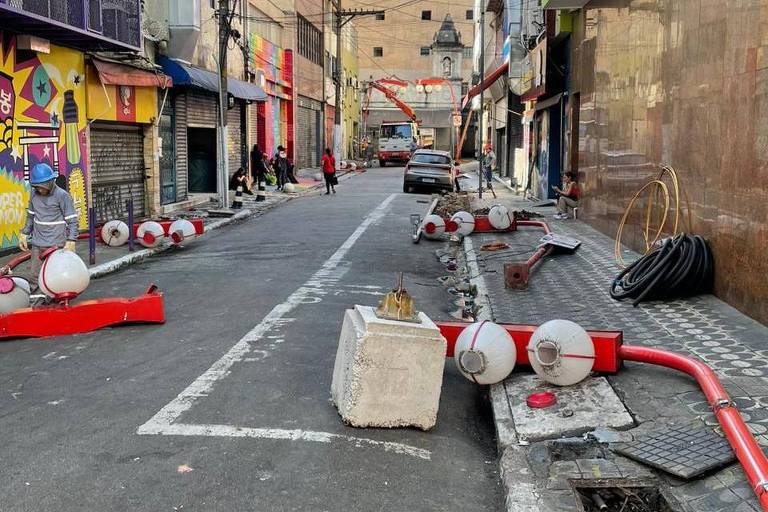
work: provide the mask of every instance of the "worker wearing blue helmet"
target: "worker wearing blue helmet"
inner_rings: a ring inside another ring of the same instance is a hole
[[[36,287],[41,263],[38,255],[51,247],[62,247],[70,251],[75,251],[75,244],[79,234],[78,217],[72,197],[64,190],[56,185],[55,181],[56,175],[51,167],[44,163],[38,163],[32,167],[29,180],[32,187],[28,204],[26,222],[19,237],[19,248],[24,251],[31,250],[32,254],[32,267],[29,282]]]

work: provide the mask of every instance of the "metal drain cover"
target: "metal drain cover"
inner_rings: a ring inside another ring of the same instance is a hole
[[[683,425],[670,428],[632,442],[618,444],[612,447],[613,451],[620,454],[683,479],[690,479],[715,468],[726,465],[734,461],[735,456],[727,440],[716,435],[712,431]]]

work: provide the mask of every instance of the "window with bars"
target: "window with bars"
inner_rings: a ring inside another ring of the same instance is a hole
[[[420,55],[423,56],[429,56],[431,53],[431,48],[429,47],[421,47],[420,50]]]
[[[421,19],[424,20],[431,20],[432,18],[432,11],[430,10],[422,10],[421,13]]]
[[[322,38],[321,32],[308,20],[301,15],[297,15],[297,27],[298,53],[312,62],[318,65],[323,65]]]
[[[375,19],[381,21],[381,20],[385,20],[385,13],[381,12],[383,13],[379,13],[375,14]]]
[[[466,11],[466,20],[473,20],[474,16],[474,14],[473,10],[469,9],[467,10]]]
[[[383,55],[383,47],[373,47],[373,56],[376,57],[382,57]]]

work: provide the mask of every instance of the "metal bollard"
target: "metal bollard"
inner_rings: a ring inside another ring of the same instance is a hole
[[[134,215],[133,198],[126,200],[126,208],[128,215],[128,221],[129,233],[128,244],[129,252],[134,252],[134,243],[135,239],[134,228]]]
[[[96,244],[95,211],[93,207],[89,207],[87,211],[88,220],[89,246],[89,264],[93,266],[96,262]]]

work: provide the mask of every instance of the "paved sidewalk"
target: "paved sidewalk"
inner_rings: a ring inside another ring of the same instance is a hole
[[[545,258],[532,272],[528,290],[506,290],[503,281],[503,263],[526,260],[533,251],[542,232],[534,230],[522,230],[508,234],[478,234],[471,237],[474,247],[501,239],[510,245],[509,251],[468,255],[476,259],[493,318],[501,322],[537,324],[556,318],[569,319],[588,329],[623,330],[625,343],[657,347],[698,357],[715,370],[761,445],[768,446],[768,348],[768,328],[743,315],[712,295],[668,302],[645,303],[634,309],[630,303],[613,301],[609,294],[610,283],[619,270],[613,256],[613,240],[578,220],[553,220],[554,207],[537,208],[501,186],[496,186],[497,201],[484,194],[483,200],[474,199],[473,208],[502,203],[514,210],[525,209],[543,214],[553,232],[577,238],[583,243],[574,254],[555,254]],[[607,378],[635,420],[637,427],[618,437],[626,439],[671,425],[706,426],[720,432],[714,416],[695,382],[683,374],[657,367],[630,363],[619,374]],[[663,486],[680,502],[682,511],[745,511],[760,510],[738,463],[723,470],[689,483],[659,474]],[[503,397],[494,402],[505,483],[510,495],[508,510],[527,510],[519,497],[526,492],[526,478],[509,465],[519,463],[522,447],[515,444],[514,426],[510,421],[510,399],[504,386],[496,386],[494,393]],[[563,495],[550,491],[542,494],[534,510],[574,510],[575,503],[563,502]],[[539,479],[551,477],[546,468],[537,472],[534,467],[532,474]],[[527,483],[536,487],[535,478]]]

